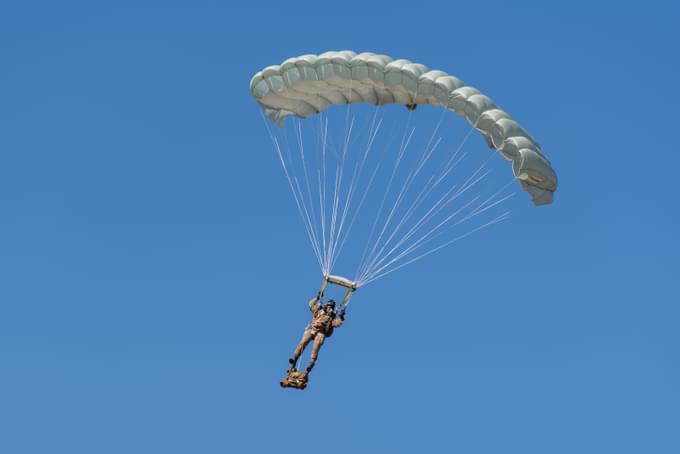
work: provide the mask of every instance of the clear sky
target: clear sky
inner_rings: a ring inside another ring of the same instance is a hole
[[[678,277],[680,254],[677,170],[680,165],[677,143],[679,10],[674,2],[355,2],[242,2],[238,7],[222,2],[1,2],[0,6],[0,453],[289,453],[312,449],[329,453],[680,453],[680,379]],[[248,85],[254,72],[292,56],[342,49],[383,53],[445,70],[488,94],[535,135],[557,170],[561,183],[552,206],[535,208],[519,190],[511,219],[361,289],[351,302],[346,323],[323,348],[309,388],[303,392],[278,388],[288,358],[308,319],[306,301],[316,290],[322,277]]]

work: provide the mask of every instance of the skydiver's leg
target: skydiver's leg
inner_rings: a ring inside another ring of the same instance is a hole
[[[314,337],[312,330],[305,330],[303,335],[300,341],[295,350],[293,357],[288,360],[293,367],[297,362],[299,358],[308,344]]]
[[[310,357],[310,361],[306,369],[307,373],[311,372],[314,366],[318,356],[318,353],[325,340],[325,335],[322,333],[318,333],[314,338],[314,342],[311,353]]]

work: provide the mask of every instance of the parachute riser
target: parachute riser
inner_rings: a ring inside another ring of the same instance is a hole
[[[348,279],[340,276],[331,275],[327,275],[323,278],[320,289],[320,294],[323,294],[328,284],[333,284],[347,289],[339,305],[339,310],[344,310],[357,286],[355,282]]]

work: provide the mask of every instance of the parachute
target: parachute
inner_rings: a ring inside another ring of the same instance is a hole
[[[333,105],[367,104],[377,106],[399,103],[411,112],[419,105],[442,107],[463,117],[482,137],[487,145],[511,163],[514,178],[530,196],[535,205],[551,204],[557,187],[556,173],[536,140],[506,112],[502,110],[486,95],[443,71],[429,69],[424,65],[369,52],[357,53],[347,50],[326,52],[319,55],[305,55],[288,59],[279,65],[268,66],[254,75],[250,83],[251,94],[263,110],[264,116],[280,127],[284,127],[288,117],[303,119],[323,113]],[[347,207],[354,196],[353,187],[346,191],[344,206],[338,199],[339,187],[342,183],[343,171],[339,163],[336,170],[330,214],[326,215],[326,199],[325,167],[327,134],[322,120],[319,133],[323,154],[323,167],[311,172],[311,184],[300,128],[296,129],[304,171],[304,179],[291,176],[291,168],[281,147],[281,141],[271,135],[324,275],[329,276],[342,244],[343,222],[349,218]],[[378,242],[383,241],[380,246],[373,246],[352,285],[356,288],[431,252],[409,259],[409,254],[413,254],[434,236],[441,234],[440,230],[427,230],[426,241],[419,241],[412,232],[423,228],[423,223],[415,222],[410,230],[397,223],[398,228],[407,230],[407,239],[413,240],[410,245],[399,240],[402,236],[381,233]],[[436,178],[429,181],[410,207],[422,205],[420,195],[429,193],[441,180]],[[448,194],[444,202],[435,202],[427,215],[441,210],[441,205],[447,205],[461,193],[455,191]],[[478,206],[473,210],[474,216],[501,202],[495,200]],[[351,139],[346,137],[338,158],[343,165]],[[410,188],[410,176],[422,172],[419,160],[407,177],[405,187]],[[352,178],[352,185],[366,158],[359,155]],[[407,140],[402,140],[395,168],[399,165],[410,135]],[[371,134],[376,128],[374,122],[368,135],[367,154],[372,142]],[[429,142],[424,155],[428,160],[432,150]],[[348,121],[345,132],[351,134],[353,124]],[[310,187],[318,187],[318,197],[311,194]],[[444,167],[442,175],[447,176],[452,167]],[[400,191],[396,204],[403,203]],[[408,209],[405,217],[413,216],[413,211]],[[386,224],[393,221],[391,211]],[[318,212],[313,211],[318,199]],[[448,227],[442,223],[437,229]],[[502,216],[489,222],[496,223]]]
[[[270,66],[255,74],[250,83],[251,93],[271,120],[281,126],[287,116],[294,115],[303,118],[319,113],[332,104],[365,103],[379,105],[396,103],[406,105],[430,104],[443,107],[462,116],[481,133],[489,145],[510,161],[515,176],[537,205],[551,203],[557,186],[556,174],[536,141],[514,120],[488,97],[475,88],[466,85],[459,79],[439,70],[430,70],[425,66],[402,59],[394,60],[388,56],[366,52],[358,54],[351,51],[332,51],[317,55],[306,55],[286,60],[280,65]]]

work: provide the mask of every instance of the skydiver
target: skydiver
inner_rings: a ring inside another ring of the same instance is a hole
[[[310,357],[310,361],[305,370],[305,374],[309,374],[314,366],[317,359],[319,350],[326,338],[332,335],[334,328],[340,327],[343,324],[345,316],[345,307],[336,312],[336,304],[334,300],[330,299],[322,306],[321,301],[322,293],[320,292],[307,303],[312,314],[313,318],[307,326],[301,339],[295,350],[293,357],[289,358],[289,362],[291,366],[291,371],[296,371],[296,364],[309,342],[313,340],[313,345]]]

